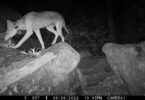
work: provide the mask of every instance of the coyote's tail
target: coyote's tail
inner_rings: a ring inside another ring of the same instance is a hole
[[[63,24],[63,27],[68,34],[69,34],[69,32],[66,26],[65,21]]]

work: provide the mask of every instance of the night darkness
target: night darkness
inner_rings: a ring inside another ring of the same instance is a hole
[[[80,11],[81,11],[91,16],[91,15],[95,15],[94,12],[96,12],[98,10],[105,9],[105,2],[106,1],[102,0],[96,2],[95,0],[94,1],[82,0],[5,0],[4,2],[0,1],[3,2],[0,4],[6,5],[12,8],[22,14],[24,14],[31,11],[41,11],[48,10],[57,11],[67,16],[74,16]]]

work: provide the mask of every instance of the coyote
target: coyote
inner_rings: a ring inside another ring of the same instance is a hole
[[[62,40],[63,43],[64,41],[64,37],[62,33],[62,28],[64,28],[67,33],[69,33],[66,27],[64,18],[63,17],[63,16],[56,12],[50,11],[45,11],[41,12],[30,12],[25,15],[19,19],[17,21],[13,22],[9,20],[7,20],[7,27],[6,34],[4,40],[6,41],[10,39],[15,35],[19,32],[18,31],[22,30],[26,30],[26,34],[24,36],[17,44],[13,46],[13,48],[17,48],[21,46],[33,33],[33,31],[35,32],[36,36],[37,36],[43,50],[44,48],[45,50],[44,41],[42,39],[42,37],[40,33],[40,29],[46,27],[46,29],[53,33],[54,33],[55,37],[53,41],[52,40],[52,45],[56,43],[58,36],[60,36]],[[56,29],[53,28],[56,27]]]

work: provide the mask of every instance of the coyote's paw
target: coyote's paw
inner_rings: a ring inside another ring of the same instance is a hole
[[[11,39],[9,40],[7,41],[9,42],[3,43],[3,47],[8,48],[15,48],[15,45]]]
[[[8,44],[7,48],[15,48],[15,44],[9,44],[8,42],[7,46]]]
[[[3,43],[5,44],[2,44],[3,47],[8,48],[15,48],[15,45],[13,44]]]
[[[15,48],[15,45],[9,45],[9,48]]]

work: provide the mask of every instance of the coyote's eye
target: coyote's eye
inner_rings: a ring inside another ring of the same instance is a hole
[[[15,26],[15,29],[19,28],[17,27],[19,26]]]

